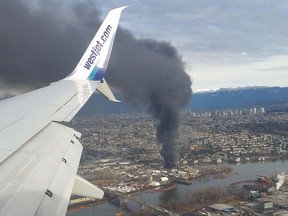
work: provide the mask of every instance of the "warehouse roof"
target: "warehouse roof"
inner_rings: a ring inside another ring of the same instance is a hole
[[[209,208],[220,211],[227,211],[232,210],[235,208],[229,205],[223,204],[212,204],[214,205],[210,205]]]

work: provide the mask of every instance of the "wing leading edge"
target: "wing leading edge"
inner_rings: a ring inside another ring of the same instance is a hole
[[[4,100],[0,102],[0,215],[65,215],[72,190],[76,194],[96,198],[102,198],[104,193],[99,189],[82,178],[76,175],[83,147],[78,140],[81,134],[61,124],[62,121],[70,121],[87,101],[96,89],[112,101],[117,101],[104,79],[121,13],[125,6],[110,11],[73,72],[67,77],[46,87],[28,93]]]

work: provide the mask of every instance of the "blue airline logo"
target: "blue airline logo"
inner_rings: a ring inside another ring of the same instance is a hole
[[[108,25],[103,33],[101,37],[101,41],[96,41],[96,45],[92,47],[90,56],[89,57],[84,65],[84,67],[88,70],[89,70],[95,61],[98,55],[99,56],[102,49],[109,37],[112,30],[112,26]]]

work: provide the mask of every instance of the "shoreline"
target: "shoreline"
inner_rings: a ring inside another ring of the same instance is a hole
[[[98,200],[86,202],[84,201],[81,203],[75,204],[68,206],[67,212],[72,212],[79,211],[83,209],[92,207],[100,205],[105,203],[109,203],[109,200],[105,198],[101,199],[103,200]],[[144,193],[154,192],[155,193],[167,191],[174,189],[176,186],[176,184],[174,183],[172,184],[168,184],[167,187],[153,188],[146,189],[142,190],[135,191],[135,192],[129,193],[127,194],[134,195],[138,195]]]
[[[151,187],[147,188],[143,188],[139,190],[128,193],[126,194],[134,195],[138,195],[144,193],[148,193],[152,192],[155,193],[159,193],[171,190],[177,187],[177,184],[181,184],[174,181],[171,181],[170,183],[162,185],[156,188]],[[70,212],[79,211],[83,209],[92,207],[100,205],[108,202],[109,204],[109,200],[105,198],[101,199],[103,200],[87,201],[80,202],[76,204],[70,204],[68,207],[67,212]],[[229,174],[227,176],[227,172],[228,173],[233,173],[233,171],[231,170],[225,170],[223,173],[223,170],[218,170],[220,171],[206,173],[206,174],[190,178],[189,177],[189,181],[192,181],[205,176],[209,176],[218,174],[221,175],[226,175],[225,178],[229,177]]]
[[[83,209],[92,207],[100,205],[105,203],[109,201],[105,199],[103,199],[101,200],[91,201],[87,203],[81,203],[70,205],[68,205],[67,212],[72,212],[79,211]]]

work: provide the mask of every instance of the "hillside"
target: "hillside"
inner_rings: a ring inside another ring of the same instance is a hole
[[[247,87],[243,88],[237,88],[221,89],[217,91],[205,92],[201,92],[193,94],[192,99],[189,104],[192,110],[204,110],[223,109],[240,108],[263,107],[267,109],[283,109],[288,107],[288,87],[283,88],[281,87]]]

